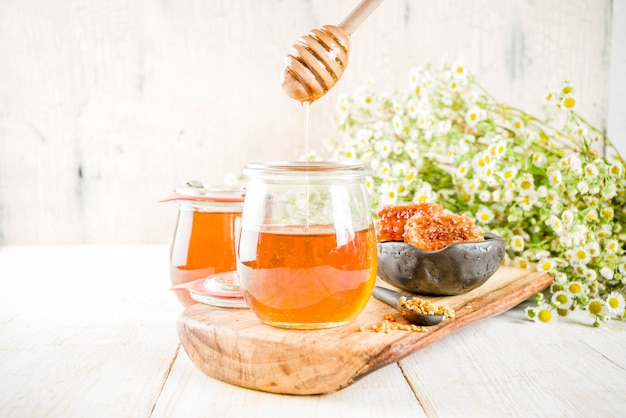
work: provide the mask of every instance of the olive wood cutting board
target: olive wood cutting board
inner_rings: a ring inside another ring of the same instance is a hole
[[[332,392],[345,388],[366,375],[384,366],[394,363],[455,331],[480,320],[507,311],[548,286],[554,280],[549,274],[514,268],[502,267],[484,285],[464,295],[440,297],[423,297],[435,304],[448,306],[456,311],[456,316],[428,329],[425,333],[396,330],[388,333],[368,331],[369,326],[382,322],[384,314],[392,313],[400,323],[406,323],[394,309],[372,297],[365,308],[355,320],[345,326],[319,330],[291,330],[277,328],[261,323],[250,309],[221,308],[200,304],[189,306],[179,317],[177,327],[181,343],[194,364],[208,375],[228,383],[257,390],[285,394],[318,394]],[[392,287],[378,279],[379,286]]]

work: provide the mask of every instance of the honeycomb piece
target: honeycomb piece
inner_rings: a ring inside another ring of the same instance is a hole
[[[463,242],[472,242],[483,241],[483,237],[481,232],[475,225],[471,218],[466,215],[460,215],[449,213],[442,213],[434,216],[417,215],[412,217],[405,223],[404,238],[405,242],[423,250],[430,251],[436,251],[454,243]]]
[[[405,224],[407,220],[416,215],[435,216],[444,212],[443,207],[429,203],[412,203],[400,205],[389,205],[384,207],[378,211],[377,230],[377,238],[379,242],[388,241],[404,241]]]

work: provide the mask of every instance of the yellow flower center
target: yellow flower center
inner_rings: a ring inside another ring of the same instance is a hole
[[[552,319],[552,313],[551,311],[547,309],[544,309],[539,312],[538,317],[539,320],[546,323],[550,322]]]
[[[575,104],[576,103],[574,98],[570,97],[567,97],[563,102],[564,107],[568,109],[570,109],[574,108]]]
[[[576,251],[575,255],[577,259],[582,260],[586,259],[587,258],[587,254],[585,250],[580,249]]]
[[[602,311],[603,306],[601,302],[596,301],[592,301],[589,305],[589,307],[588,308],[590,313],[594,315],[599,315]]]
[[[610,308],[615,309],[619,307],[620,303],[619,299],[615,297],[612,297],[608,299],[608,302],[607,302]]]
[[[560,295],[557,295],[556,299],[559,304],[564,304],[568,302],[568,298],[567,295],[563,294],[558,294]]]
[[[569,287],[569,291],[574,294],[576,294],[580,293],[581,289],[580,285],[576,283],[571,283]]]

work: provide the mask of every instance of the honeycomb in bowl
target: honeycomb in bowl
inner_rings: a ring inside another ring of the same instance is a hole
[[[482,232],[475,225],[472,219],[466,215],[459,215],[445,211],[443,207],[432,203],[411,203],[413,204],[393,205],[385,206],[378,212],[377,237],[379,242],[390,241],[403,241],[423,250],[430,251],[436,251],[454,243],[463,242],[475,242],[483,240]]]
[[[440,214],[444,212],[444,208],[438,205],[427,203],[412,203],[400,205],[388,205],[379,210],[377,214],[377,238],[379,242],[388,241],[404,241],[405,223],[412,217],[418,215],[423,215],[431,217]]]
[[[466,215],[459,215],[451,213],[443,213],[433,217],[418,215],[411,218],[405,223],[404,240],[405,242],[423,250],[430,251],[434,251],[439,250],[451,244],[462,242],[474,242],[483,241],[483,237],[482,233],[475,225],[471,218]]]

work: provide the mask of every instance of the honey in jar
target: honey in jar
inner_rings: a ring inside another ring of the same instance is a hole
[[[220,273],[236,271],[236,245],[241,215],[243,198],[241,190],[228,188],[207,186],[197,181],[193,181],[175,189],[175,196],[170,200],[176,200],[179,206],[178,216],[170,251],[170,278],[173,285],[186,283]],[[175,294],[185,307],[196,302],[187,291],[179,290]]]
[[[365,176],[369,172],[365,164],[351,164],[302,162],[298,163],[264,163],[247,165],[243,172],[250,177],[242,217],[242,227],[238,250],[238,271],[241,287],[247,304],[261,321],[273,326],[304,329],[325,328],[343,325],[354,319],[366,305],[376,280],[377,262],[376,238],[369,205],[369,197],[365,188]]]

